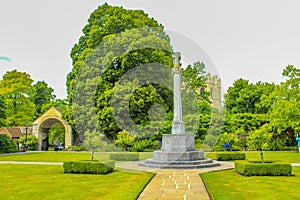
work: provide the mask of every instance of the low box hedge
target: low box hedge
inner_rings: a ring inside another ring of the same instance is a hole
[[[81,174],[105,174],[109,173],[113,171],[115,166],[115,161],[100,162],[86,161],[82,161],[78,162],[65,162],[63,163],[64,173]]]
[[[111,153],[110,155],[110,159],[112,160],[121,161],[138,161],[139,159],[139,153]]]
[[[238,173],[243,175],[246,176],[287,176],[291,175],[292,171],[292,167],[291,164],[287,163],[275,163],[269,162],[265,163],[257,162],[250,162],[246,160],[241,160],[243,161],[235,161],[235,169]]]
[[[246,154],[245,153],[235,152],[223,152],[221,153],[216,153],[216,158],[218,161],[222,161],[237,160],[245,160],[246,156]]]

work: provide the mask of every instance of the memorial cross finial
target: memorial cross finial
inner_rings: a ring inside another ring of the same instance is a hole
[[[175,70],[179,71],[180,69],[180,64],[181,56],[179,52],[174,52],[172,58],[173,56],[174,68]]]

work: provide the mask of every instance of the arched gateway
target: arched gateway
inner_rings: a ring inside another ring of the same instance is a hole
[[[62,115],[60,111],[54,107],[51,107],[51,108],[33,122],[33,133],[38,139],[38,150],[46,151],[48,150],[49,142],[48,135],[49,137],[49,130],[53,124],[57,123],[61,123],[63,125],[65,132],[65,137],[64,148],[66,148],[71,145],[72,145],[72,132],[71,127],[62,117]]]

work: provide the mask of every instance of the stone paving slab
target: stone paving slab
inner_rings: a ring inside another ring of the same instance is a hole
[[[221,166],[209,168],[193,169],[178,170],[174,169],[160,169],[156,171],[156,175],[146,187],[142,193],[137,200],[199,200],[197,199],[206,200],[211,200],[205,186],[199,174],[206,172],[223,170],[230,169],[234,168],[234,163],[230,162],[220,162]]]

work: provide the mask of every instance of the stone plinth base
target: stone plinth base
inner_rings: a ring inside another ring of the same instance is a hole
[[[195,151],[177,152],[170,152],[158,151],[154,151],[153,154],[153,159],[159,161],[189,161],[200,160],[204,158],[204,152],[202,151]]]
[[[142,166],[157,168],[163,168],[184,169],[194,169],[199,168],[219,166],[220,164],[210,159],[204,157],[204,152],[195,150],[194,145],[194,136],[190,134],[164,134],[162,141],[162,149],[157,151],[153,151],[153,158],[147,160],[138,164]]]
[[[164,152],[182,152],[191,151],[195,150],[194,145],[194,135],[190,134],[164,134],[162,140],[162,146],[161,150]]]

